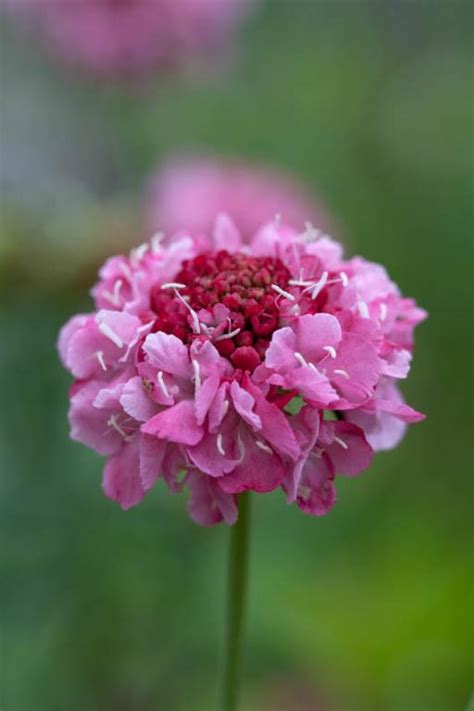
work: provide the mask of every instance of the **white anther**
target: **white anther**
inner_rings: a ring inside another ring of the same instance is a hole
[[[223,437],[221,433],[220,432],[217,436],[217,440],[216,444],[218,452],[223,456],[225,456],[226,455],[225,450],[223,446]]]
[[[121,262],[120,265],[120,269],[128,281],[131,282],[133,281],[133,275],[127,263]]]
[[[311,490],[309,486],[304,485],[300,485],[298,488],[297,493],[298,497],[306,501],[310,498]]]
[[[165,397],[169,398],[169,392],[164,381],[164,376],[162,371],[159,371],[157,375],[157,381],[160,388]]]
[[[113,414],[112,414],[106,424],[110,426],[114,429],[120,434],[125,441],[130,441],[130,437],[119,424],[117,420],[117,415]]]
[[[241,463],[244,460],[245,456],[245,446],[241,438],[240,433],[238,436],[239,460],[237,461],[237,465]]]
[[[115,282],[113,290],[113,297],[116,305],[118,306],[120,303],[120,291],[123,285],[123,280],[119,279]]]
[[[268,446],[259,440],[256,440],[255,443],[258,448],[267,453],[271,455],[273,455],[273,450]]]
[[[107,367],[105,363],[103,355],[103,351],[98,351],[96,354],[97,359],[103,371],[107,371]]]
[[[210,327],[204,323],[202,322],[200,322],[200,326],[202,330],[206,336],[211,337],[211,333],[213,329],[214,328]]]
[[[98,326],[99,330],[102,334],[108,338],[119,348],[123,348],[123,342],[121,338],[112,330],[108,324],[101,322]]]
[[[288,281],[288,285],[295,286],[306,287],[310,287],[314,285],[314,282],[312,281],[301,279],[292,279]]]
[[[308,364],[302,354],[298,352],[294,352],[294,356],[296,359],[300,364],[301,365],[306,367],[309,365]]]
[[[351,378],[350,377],[346,370],[342,369],[334,369],[334,374],[339,375],[347,379]]]
[[[168,282],[170,283],[165,283],[161,285],[161,289],[174,289],[174,290],[187,288],[186,287],[186,285],[181,283],[175,282]]]
[[[346,442],[340,438],[336,436],[334,436],[334,441],[340,446],[344,449],[347,450],[348,448],[348,446]]]
[[[198,361],[193,359],[192,362],[193,369],[194,373],[194,379],[196,392],[200,390],[201,384],[201,380],[200,367]]]
[[[242,329],[238,328],[232,331],[224,333],[219,336],[216,337],[215,341],[222,341],[231,338],[235,337],[241,330]]]
[[[193,323],[193,328],[194,332],[199,334],[201,331],[201,325],[197,314],[187,302],[183,297],[178,290],[178,288],[185,288],[185,285],[178,285],[178,287],[174,286],[175,295],[185,306],[189,311],[191,315]],[[166,289],[169,285],[165,285]]]
[[[292,294],[287,291],[286,291],[277,285],[272,283],[271,288],[281,296],[294,302],[295,298]]]
[[[327,345],[329,346],[324,346],[323,349],[324,350],[331,356],[331,358],[335,359],[337,355],[336,350],[333,346],[331,346]]]
[[[162,241],[164,237],[164,233],[162,232],[157,232],[152,236],[151,241],[151,245],[153,253],[158,253],[160,250],[160,246]]]
[[[146,243],[145,242],[130,252],[130,257],[131,261],[136,264],[139,263],[148,250],[150,246]]]
[[[228,411],[229,407],[230,404],[228,400],[224,400],[222,407],[221,415],[221,419],[222,421],[225,417]]]
[[[342,271],[339,275],[342,283],[343,287],[347,287],[349,282],[349,281],[348,277],[346,273]]]
[[[320,230],[314,227],[311,222],[307,221],[304,226],[305,226],[305,231],[301,237],[304,241],[311,242],[316,240],[320,238],[321,234],[322,234]]]
[[[380,306],[380,321],[385,321],[387,314],[388,311],[386,303],[381,303]]]
[[[328,272],[324,271],[322,275],[314,287],[311,294],[311,298],[314,299],[317,297],[326,284],[326,283],[328,279]]]
[[[358,309],[360,314],[362,318],[367,319],[369,318],[369,312],[368,307],[365,301],[361,300],[360,299],[357,303]]]

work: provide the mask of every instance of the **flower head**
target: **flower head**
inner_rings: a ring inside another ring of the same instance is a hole
[[[250,3],[250,0],[48,0],[44,2],[32,2],[28,0],[0,0],[42,35],[48,47],[67,61],[99,76],[129,77],[146,74],[157,67],[170,68],[188,66],[197,59],[205,58],[224,49],[234,28]]]
[[[159,169],[150,181],[146,210],[148,227],[152,233],[158,226],[169,235],[183,228],[195,235],[208,234],[212,229],[216,214],[226,212],[236,225],[245,241],[249,241],[261,225],[273,219],[274,215],[280,212],[283,221],[301,228],[308,220],[326,230],[333,230],[333,221],[326,210],[297,180],[278,171],[260,167],[237,160],[225,160],[211,156],[193,155],[172,158]]]
[[[302,233],[274,220],[245,242],[228,216],[219,214],[210,236],[181,236],[164,243],[160,235],[125,256],[108,259],[92,292],[97,311],[73,317],[62,329],[59,340],[60,357],[76,379],[70,393],[71,436],[108,457],[103,480],[104,493],[125,508],[136,505],[161,477],[173,492],[189,488],[189,514],[197,522],[207,526],[223,520],[232,524],[237,518],[236,494],[248,490],[264,493],[279,487],[307,514],[322,515],[335,504],[335,473],[352,477],[369,467],[374,450],[395,446],[408,424],[424,417],[404,403],[396,383],[407,376],[410,366],[414,327],[427,316],[411,299],[403,298],[382,267],[359,258],[344,261],[341,246],[309,225]]]

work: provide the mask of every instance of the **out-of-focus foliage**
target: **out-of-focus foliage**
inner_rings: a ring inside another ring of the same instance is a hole
[[[223,618],[226,529],[204,530],[193,525],[183,511],[186,502],[158,485],[143,505],[124,514],[100,493],[100,459],[67,438],[67,377],[57,362],[54,345],[58,328],[70,313],[89,308],[86,294],[95,269],[105,255],[144,238],[140,203],[146,178],[162,157],[184,146],[241,156],[292,170],[316,190],[345,228],[349,250],[387,264],[396,282],[431,312],[431,319],[420,328],[413,374],[405,391],[411,404],[428,413],[427,422],[412,428],[398,450],[378,456],[371,471],[354,480],[339,482],[339,505],[326,519],[310,519],[287,507],[279,493],[255,501],[244,709],[343,711],[456,711],[467,706],[471,678],[472,632],[470,561],[471,557],[472,317],[472,13],[467,3],[347,2],[273,1],[247,29],[239,59],[229,72],[202,83],[160,81],[137,93],[77,80],[17,41],[10,26],[3,29],[2,144],[1,306],[0,541],[3,669],[0,702],[4,711],[169,711],[208,711],[214,703]]]

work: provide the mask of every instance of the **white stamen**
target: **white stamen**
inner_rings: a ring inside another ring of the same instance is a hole
[[[149,248],[149,245],[146,243],[145,242],[130,252],[130,257],[131,261],[136,264],[139,263]]]
[[[281,223],[282,218],[281,213],[276,213],[274,217],[274,223],[276,227],[278,227],[282,224]]]
[[[340,279],[342,283],[343,287],[347,287],[349,280],[347,274],[344,272],[340,272]]]
[[[347,450],[348,448],[348,446],[346,442],[340,438],[336,436],[334,436],[334,441],[338,444],[344,449]]]
[[[105,323],[101,322],[98,327],[100,332],[105,336],[111,340],[118,348],[123,348],[123,342],[121,338]]]
[[[225,456],[225,450],[223,446],[223,438],[221,433],[220,432],[217,436],[217,440],[216,444],[218,452],[223,456]]]
[[[197,314],[187,302],[175,287],[175,294],[178,299],[184,304],[189,311],[191,315],[193,323],[193,328],[194,332],[199,334],[201,331],[201,327],[199,319]]]
[[[160,251],[160,244],[162,241],[164,237],[164,233],[162,232],[157,232],[152,236],[151,240],[151,244],[153,253],[156,253]]]
[[[309,499],[311,492],[310,486],[300,485],[297,491],[297,495],[305,501]]]
[[[130,441],[131,438],[124,430],[119,424],[117,420],[117,415],[113,414],[113,416],[112,414],[106,424],[110,426],[114,429],[120,434],[125,441]]]
[[[294,301],[296,299],[295,298],[292,294],[278,286],[278,285],[273,284],[272,283],[271,288],[279,294],[287,299]]]
[[[273,450],[268,446],[259,440],[256,440],[255,443],[258,448],[267,453],[271,455],[273,455]]]
[[[380,306],[380,319],[382,322],[385,321],[386,317],[387,317],[387,310],[388,312],[387,306],[385,303],[381,303]]]
[[[206,336],[211,337],[211,335],[213,328],[209,326],[202,322],[200,322],[200,326],[202,330]]]
[[[170,283],[165,283],[161,285],[161,289],[181,289],[186,288],[186,285],[181,283],[175,282],[168,282]]]
[[[300,279],[292,279],[288,281],[288,284],[292,286],[309,287],[313,286],[316,282]]]
[[[369,312],[368,307],[365,301],[361,300],[359,300],[357,304],[359,311],[360,314],[362,318],[367,319],[369,318]]]
[[[296,359],[300,364],[301,365],[307,367],[308,365],[305,359],[302,354],[298,352],[294,352],[294,356]]]
[[[164,376],[162,371],[159,371],[157,375],[157,381],[160,388],[165,397],[169,398],[169,392],[164,381]]]
[[[196,392],[200,390],[201,385],[201,381],[200,368],[199,364],[197,361],[193,359],[192,364],[194,372],[194,379]]]
[[[103,371],[107,371],[107,367],[105,363],[103,355],[103,351],[98,351],[96,354],[97,359]]]
[[[347,379],[351,378],[350,377],[346,370],[342,369],[334,369],[334,374],[339,375],[346,378]]]
[[[307,364],[309,368],[313,370],[314,372],[318,373],[318,369],[316,367],[313,363],[309,363]]]
[[[324,346],[323,349],[324,350],[334,359],[335,359],[337,355],[336,350],[333,346]]]
[[[121,264],[120,262],[120,268],[122,272],[128,281],[131,282],[133,281],[133,275],[128,265],[127,264],[122,262]]]
[[[328,277],[328,272],[324,271],[321,277],[315,285],[313,290],[311,294],[311,298],[314,299],[317,297],[326,284]]]
[[[305,226],[305,231],[302,236],[302,239],[305,241],[311,242],[316,240],[320,238],[321,234],[322,234],[320,230],[314,227],[311,222],[307,221],[304,226]]]
[[[120,279],[115,282],[113,290],[113,295],[115,302],[117,306],[120,304],[120,291],[124,282]]]
[[[230,404],[228,400],[224,400],[222,408],[221,416],[221,420],[223,420],[225,417],[228,411],[229,407]]]
[[[241,438],[240,434],[239,433],[238,438],[239,455],[239,459],[236,464],[241,464],[245,457],[245,446]]]
[[[235,337],[241,330],[242,329],[238,328],[232,331],[224,333],[219,336],[215,339],[216,342]]]

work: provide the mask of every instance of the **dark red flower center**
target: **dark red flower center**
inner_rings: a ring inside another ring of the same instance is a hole
[[[183,263],[181,272],[175,277],[175,283],[179,284],[179,297],[175,290],[156,286],[151,293],[151,306],[156,315],[154,330],[174,334],[185,343],[190,343],[194,338],[209,334],[221,355],[230,359],[237,369],[253,371],[262,360],[269,345],[272,334],[279,326],[279,293],[273,286],[286,290],[291,274],[280,260],[272,257],[254,257],[243,254],[231,254],[226,251],[215,253],[206,253]],[[200,320],[205,324],[200,334],[193,328],[190,309],[199,314],[203,309],[210,314],[210,328],[206,329],[205,319]],[[228,318],[216,328],[213,307],[222,303],[229,311]],[[225,335],[234,333],[231,337]]]

